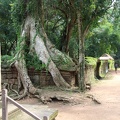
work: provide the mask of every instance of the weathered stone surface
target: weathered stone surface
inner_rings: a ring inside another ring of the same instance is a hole
[[[43,86],[49,86],[53,85],[51,86],[55,85],[53,81],[52,77],[49,72],[43,71],[36,71],[33,69],[29,69],[28,72],[30,78],[33,83],[34,84],[42,87]],[[18,79],[17,81],[18,74],[16,69],[12,68],[10,69],[2,69],[2,83],[8,83],[16,85],[18,84]],[[75,80],[75,76],[74,76],[73,72],[68,72],[62,71],[61,73],[67,82],[72,86],[74,86]]]
[[[15,84],[15,79],[8,79],[8,82],[11,84]]]
[[[33,84],[39,85],[40,84],[40,80],[39,75],[34,75],[33,78],[32,83],[33,81]]]
[[[41,87],[46,86],[53,86],[56,84],[53,81],[52,77],[49,72],[43,71],[35,71],[35,69],[29,69],[28,72],[30,78],[34,85],[37,86]],[[2,83],[7,83],[12,84],[16,86],[15,88],[16,88],[18,84],[18,79],[17,81],[18,74],[16,69],[12,68],[10,69],[2,69],[2,76],[1,76],[2,78],[1,83],[4,84]],[[76,86],[78,86],[78,82],[76,78],[76,72],[72,71],[71,72],[65,71],[61,71],[61,73],[63,77],[66,81],[68,83],[73,87]],[[91,83],[95,81],[94,74],[94,66],[90,65],[87,65],[85,69],[85,81],[86,85],[88,83],[92,84]]]
[[[90,66],[86,66],[85,71],[85,82],[88,83],[93,83],[91,82],[95,81],[94,72],[94,68],[95,70],[94,66],[88,65]]]
[[[18,74],[16,73],[11,74],[13,75],[12,78],[17,78]]]
[[[2,79],[1,81],[2,85],[4,83],[8,83],[8,79]]]
[[[14,84],[17,85],[18,83],[18,79],[14,79]]]
[[[12,73],[9,74],[8,72],[7,77],[8,79],[12,79],[13,78]]]
[[[6,72],[5,74],[2,74],[1,79],[3,80],[7,78]]]

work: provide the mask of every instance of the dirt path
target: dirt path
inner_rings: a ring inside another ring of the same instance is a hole
[[[91,101],[87,101],[81,104],[76,105],[72,105],[68,104],[67,105],[59,104],[58,103],[50,106],[51,107],[57,108],[59,111],[59,113],[56,119],[57,120],[120,120],[120,72],[119,70],[117,74],[113,71],[110,71],[107,76],[105,80],[102,80],[93,86],[92,90],[86,93],[87,94],[91,94],[95,96],[95,98],[101,102],[101,104],[95,104],[95,103]]]

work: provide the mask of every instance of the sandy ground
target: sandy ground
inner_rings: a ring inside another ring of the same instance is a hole
[[[104,80],[101,80],[97,82],[97,83],[93,85],[91,90],[86,92],[85,94],[78,93],[76,92],[72,93],[72,92],[59,91],[55,90],[51,92],[48,89],[47,91],[47,96],[51,96],[60,95],[61,97],[65,97],[69,98],[70,102],[69,103],[63,102],[48,102],[48,107],[58,109],[59,112],[57,118],[56,116],[56,120],[120,120],[120,71],[118,71],[116,75],[115,71],[109,71],[109,72]],[[43,104],[37,99],[30,99],[26,100],[20,101],[22,103],[37,104]],[[86,97],[88,95],[92,95],[102,104],[98,104],[91,99]],[[45,92],[46,94],[46,91],[44,91]]]
[[[110,71],[107,76],[105,80],[102,80],[93,86],[92,90],[86,93],[87,94],[91,94],[95,96],[95,98],[101,102],[101,104],[96,104],[90,100],[82,103],[83,104],[71,105],[69,104],[65,105],[56,103],[56,104],[51,105],[49,106],[55,108],[59,110],[59,113],[56,119],[57,120],[120,120],[120,71],[118,71],[117,75],[114,71]]]

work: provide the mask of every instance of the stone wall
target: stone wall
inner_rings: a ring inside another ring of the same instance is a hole
[[[33,69],[29,69],[28,72],[28,73],[33,84],[36,86],[42,87],[47,86],[53,86],[55,85],[53,81],[52,77],[49,72],[43,71],[37,71]],[[17,68],[2,68],[1,73],[2,74],[1,77],[2,77],[1,82],[2,84],[7,83],[10,85],[10,84],[13,85],[13,86],[16,90],[18,83],[18,79],[17,81],[18,73],[16,69]],[[75,72],[61,71],[61,73],[63,77],[66,81],[68,83],[73,87],[76,86],[78,86],[78,83],[76,79],[76,74]],[[85,69],[85,83],[91,83],[95,80],[94,75],[94,66],[86,66]]]
[[[95,66],[89,65],[88,64],[85,68],[85,83],[89,83],[92,84],[95,80],[95,75],[94,70],[95,72]]]
[[[33,69],[29,69],[28,72],[29,75],[31,80],[35,86],[43,87],[44,86],[53,86],[55,85],[51,76],[49,72],[43,71],[37,71]],[[18,78],[18,73],[16,69],[17,68],[2,68],[1,73],[2,73],[1,77],[2,76],[1,82],[2,84],[7,83],[12,84],[14,88],[16,88],[18,83],[17,76]],[[75,78],[75,72],[60,71],[62,72],[60,73],[64,76],[63,77],[71,86],[75,86],[76,83]]]

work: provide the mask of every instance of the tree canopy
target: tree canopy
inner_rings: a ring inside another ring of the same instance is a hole
[[[105,53],[111,54],[113,57],[115,53],[119,50],[120,42],[120,38],[118,34],[114,31],[114,25],[107,20],[105,19],[107,18],[103,18],[100,22],[99,27],[93,29],[91,33],[90,32],[91,36],[92,37],[88,37],[86,44],[86,56],[98,57]]]
[[[71,44],[72,43],[76,44],[76,49],[77,47],[78,42],[77,25],[76,27],[77,19],[77,12],[79,11],[81,16],[82,22],[82,30],[88,29],[87,26],[89,27],[89,26],[94,19],[91,29],[95,28],[96,25],[99,25],[99,20],[102,19],[101,16],[103,17],[104,14],[108,14],[106,15],[109,16],[109,22],[111,19],[111,22],[114,28],[115,34],[117,33],[115,32],[119,33],[119,3],[120,5],[119,0],[114,1],[100,0],[95,1],[93,0],[86,0],[82,1],[76,0],[62,0],[54,1],[56,0],[49,1],[51,0],[45,0],[42,5],[44,12],[43,10],[44,16],[44,26],[47,34],[51,41],[55,44],[57,48],[63,51],[68,51],[69,46],[72,47]],[[16,35],[15,31],[16,31],[20,30],[18,26],[19,25],[21,25],[24,20],[26,15],[29,13],[35,16],[40,17],[41,9],[39,5],[40,5],[40,1],[29,0],[27,1],[21,0],[23,1],[15,0],[1,0],[1,4],[0,10],[1,16],[0,14],[1,22],[1,41],[4,41],[2,47],[2,49],[6,50],[5,54],[9,53],[9,49],[14,48],[13,45],[16,40]],[[73,57],[76,52],[79,51],[75,49],[74,53],[70,48],[69,50],[69,54]],[[111,10],[111,13],[107,12],[108,9],[113,6],[113,2],[114,4],[114,10],[115,11]],[[14,21],[11,21],[11,17],[12,16],[12,19]],[[13,25],[15,26],[13,29]],[[28,3],[27,4],[27,5],[24,4]],[[96,57],[95,54],[94,57]],[[11,12],[12,10],[12,15]]]
[[[13,0],[0,0],[0,18],[2,23],[0,26],[1,31],[0,34],[0,39],[4,45],[2,48],[2,54],[9,54],[14,52],[14,59],[16,67],[20,73],[21,80],[25,83],[25,96],[29,82],[30,86],[33,86],[30,81],[27,71],[27,63],[31,64],[33,62],[48,67],[48,71],[52,73],[51,74],[56,85],[58,86],[71,87],[64,80],[62,76],[59,71],[61,68],[67,71],[66,66],[70,69],[76,68],[78,73],[78,77],[79,85],[80,89],[84,91],[85,84],[84,81],[85,56],[99,57],[102,53],[107,53],[116,55],[119,54],[120,43],[119,28],[119,16],[120,4],[119,0],[73,0]],[[76,64],[73,61],[73,59],[77,61]],[[45,67],[37,67],[41,69]]]

